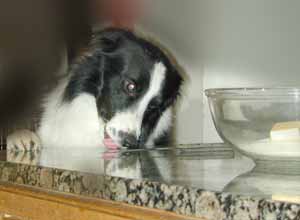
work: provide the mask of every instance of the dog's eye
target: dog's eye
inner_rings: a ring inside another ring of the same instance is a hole
[[[124,80],[123,86],[126,93],[131,96],[135,96],[137,92],[137,86],[135,82],[128,80]]]

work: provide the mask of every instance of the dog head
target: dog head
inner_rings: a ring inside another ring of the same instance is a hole
[[[76,90],[93,94],[96,98],[97,107],[99,116],[106,124],[105,129],[106,137],[110,138],[116,145],[132,148],[136,148],[148,144],[152,144],[151,140],[158,138],[168,130],[171,124],[172,118],[172,113],[171,106],[175,101],[179,94],[180,87],[182,83],[182,78],[167,56],[158,47],[146,40],[138,37],[131,32],[117,29],[107,29],[95,35],[95,39],[93,40],[91,53],[83,59],[83,61],[75,65],[72,78],[73,86],[66,90],[65,98],[70,99],[76,94]]]

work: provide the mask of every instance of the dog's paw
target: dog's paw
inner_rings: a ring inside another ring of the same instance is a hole
[[[7,150],[16,151],[25,151],[23,152],[30,151],[36,151],[40,149],[41,147],[41,143],[40,139],[37,135],[37,134],[29,130],[18,130],[12,133],[13,134],[8,135],[7,140]]]

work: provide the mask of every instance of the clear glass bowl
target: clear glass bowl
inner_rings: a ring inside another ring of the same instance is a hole
[[[231,144],[238,149],[241,153],[250,157],[256,162],[264,167],[268,164],[269,166],[273,166],[273,170],[277,170],[279,166],[273,163],[267,161],[275,161],[281,162],[280,167],[284,169],[292,164],[296,170],[299,170],[297,165],[289,161],[295,162],[300,161],[300,141],[275,141],[270,139],[270,132],[275,123],[295,121],[300,121],[300,88],[232,88],[230,89],[208,89],[204,92],[208,98],[210,109],[216,129],[223,140]]]

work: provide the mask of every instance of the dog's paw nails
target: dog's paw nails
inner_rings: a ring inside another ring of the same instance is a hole
[[[29,130],[18,130],[12,133],[13,134],[8,135],[7,140],[7,150],[14,151],[36,151],[40,149],[41,147],[41,142],[38,136],[33,132]]]

